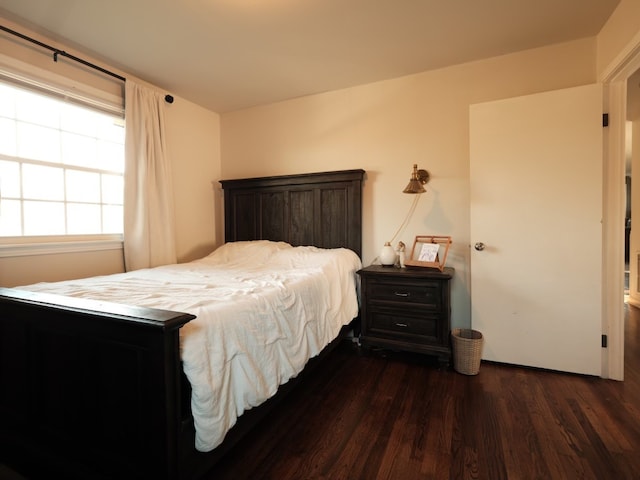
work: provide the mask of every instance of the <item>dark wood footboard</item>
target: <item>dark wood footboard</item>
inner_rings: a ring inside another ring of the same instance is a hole
[[[181,423],[182,375],[179,353],[179,328],[195,317],[189,314],[114,304],[11,289],[0,289],[0,460],[9,464],[20,463],[37,476],[38,471],[58,472],[66,478],[179,478],[179,443]]]
[[[195,317],[191,314],[129,306],[0,287],[0,461],[25,473],[31,480],[40,478],[91,479],[198,479],[242,438],[343,339],[353,326],[345,326],[339,336],[316,357],[309,361],[304,372],[280,387],[277,395],[262,405],[243,414],[220,446],[211,452],[203,453],[195,450],[193,420],[190,413],[190,387],[182,370],[179,351],[179,328]]]

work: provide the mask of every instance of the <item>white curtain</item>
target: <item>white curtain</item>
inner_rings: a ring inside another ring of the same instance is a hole
[[[127,271],[167,264],[176,263],[173,202],[173,194],[170,164],[165,143],[164,96],[127,78],[125,86],[125,163],[124,222],[124,253],[125,267]]]

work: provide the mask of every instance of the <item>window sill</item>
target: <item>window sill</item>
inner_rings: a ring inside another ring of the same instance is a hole
[[[61,242],[39,243],[10,244],[0,245],[0,258],[5,257],[13,257],[43,255],[51,255],[72,253],[89,252],[112,250],[123,250],[123,240],[93,240],[91,241],[81,241]]]

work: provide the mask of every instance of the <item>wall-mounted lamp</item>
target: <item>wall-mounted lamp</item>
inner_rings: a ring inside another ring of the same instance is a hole
[[[425,193],[427,191],[423,186],[429,181],[429,174],[426,170],[418,169],[417,164],[414,164],[412,174],[409,183],[402,193],[413,194],[417,194],[412,203],[403,222],[393,236],[390,241],[386,242],[378,258],[383,266],[393,266],[398,258],[398,252],[393,248],[392,243],[398,235],[408,223],[412,216],[415,210],[421,193]],[[404,267],[402,260],[400,265]]]
[[[418,194],[427,192],[423,186],[428,182],[429,178],[429,174],[426,170],[417,168],[417,164],[413,164],[413,172],[411,176],[410,180],[407,186],[403,191],[403,193],[414,194]]]

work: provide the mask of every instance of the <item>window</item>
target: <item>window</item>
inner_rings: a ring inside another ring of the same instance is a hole
[[[62,236],[123,234],[124,119],[121,112],[115,113],[54,93],[43,92],[0,80],[0,237]]]

